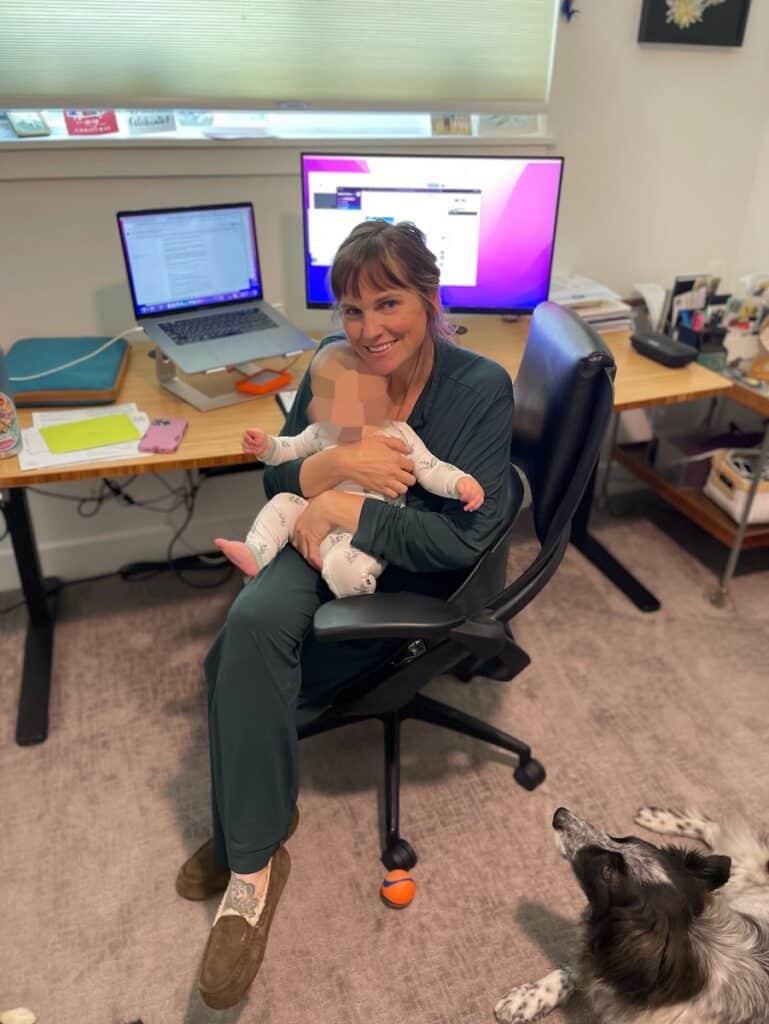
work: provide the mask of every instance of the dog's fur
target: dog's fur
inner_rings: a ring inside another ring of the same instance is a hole
[[[552,820],[558,846],[569,862],[589,902],[583,921],[582,947],[575,968],[557,969],[536,983],[516,987],[495,1006],[495,1015],[500,1024],[524,1024],[547,1014],[577,990],[583,992],[601,1024],[767,1024],[769,1020],[769,838],[757,835],[740,821],[720,825],[698,813],[644,807],[636,814],[635,822],[655,832],[698,840],[717,853],[707,854],[677,846],[656,847],[638,837],[614,838],[561,807]]]

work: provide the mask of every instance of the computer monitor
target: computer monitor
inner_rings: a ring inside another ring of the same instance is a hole
[[[515,314],[529,312],[548,297],[563,165],[561,157],[374,155],[303,153],[301,157],[303,196],[306,299],[308,308],[324,308],[334,304],[328,281],[329,270],[339,245],[358,223],[371,219],[414,222],[421,230],[441,269],[441,301],[445,308],[460,312]]]

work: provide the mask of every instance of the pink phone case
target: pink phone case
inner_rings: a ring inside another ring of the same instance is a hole
[[[181,418],[173,419],[156,419],[151,421],[150,425],[138,444],[139,451],[157,453],[167,453],[175,451],[178,447],[187,429],[188,421]]]

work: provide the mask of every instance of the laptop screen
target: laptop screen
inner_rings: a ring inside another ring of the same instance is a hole
[[[117,216],[136,319],[170,312],[181,312],[241,302],[260,300],[263,296],[253,211],[251,203],[243,203],[192,208],[121,212]]]

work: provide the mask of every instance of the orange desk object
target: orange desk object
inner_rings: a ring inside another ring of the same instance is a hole
[[[263,395],[276,391],[291,384],[292,379],[291,374],[286,370],[275,370],[268,368],[264,368],[257,372],[239,381],[235,385],[236,390],[246,394]]]

